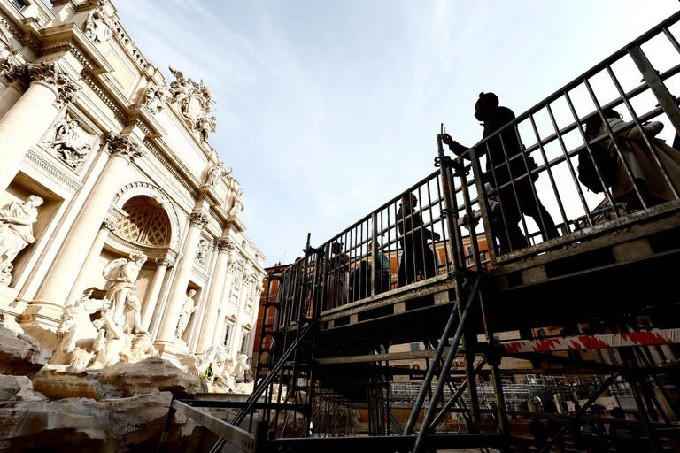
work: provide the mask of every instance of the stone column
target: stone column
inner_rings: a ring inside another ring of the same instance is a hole
[[[207,298],[207,302],[202,329],[198,341],[197,352],[202,353],[212,345],[213,331],[214,333],[217,324],[223,291],[225,286],[227,270],[227,266],[229,262],[229,251],[234,249],[234,244],[221,238],[217,243],[218,251],[218,255],[215,269],[211,276],[212,284]]]
[[[219,296],[218,305],[218,311],[219,315],[215,317],[215,326],[212,331],[205,330],[204,334],[209,337],[210,344],[206,347],[216,344],[222,344],[223,340],[223,325],[218,325],[217,323],[225,319],[226,313],[225,311],[231,299],[231,295],[234,290],[233,284],[238,265],[236,261],[237,257],[236,252],[233,250],[228,253],[228,263],[227,275],[224,283],[224,287]]]
[[[150,326],[152,316],[156,308],[164,279],[167,272],[167,268],[173,265],[173,261],[167,258],[160,259],[155,259],[158,266],[149,289],[147,297],[143,307],[142,324],[144,330],[148,330]]]
[[[157,346],[161,352],[169,345],[174,343],[175,335],[175,329],[179,320],[181,310],[188,287],[190,277],[196,254],[201,231],[203,226],[207,224],[207,217],[202,212],[192,212],[190,216],[190,227],[183,248],[182,256],[179,262],[178,267],[167,302],[166,307],[156,341]]]
[[[112,155],[98,179],[81,211],[75,220],[73,226],[63,243],[49,273],[42,283],[35,300],[34,304],[47,303],[63,305],[81,268],[85,262],[88,250],[82,246],[83,241],[96,236],[98,228],[104,220],[112,200],[119,187],[129,163],[142,154],[138,145],[127,137],[112,137],[109,144]]]
[[[105,221],[97,233],[93,244],[90,248],[88,254],[67,298],[67,301],[77,300],[85,288],[83,288],[84,283],[89,275],[89,271],[92,267],[100,255],[110,231],[114,230],[114,226],[109,221]]]
[[[25,93],[9,108],[0,121],[0,149],[2,153],[2,165],[0,165],[0,190],[8,187],[18,171],[22,159],[30,147],[37,143],[57,116],[59,111],[67,102],[71,101],[76,90],[76,85],[67,78],[56,62],[42,62],[25,66],[21,75],[27,76],[31,82]]]

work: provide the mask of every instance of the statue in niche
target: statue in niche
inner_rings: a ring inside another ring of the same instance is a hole
[[[175,334],[176,338],[181,339],[187,327],[192,313],[197,309],[198,305],[193,298],[197,292],[194,288],[189,289],[184,301],[180,314],[177,326],[176,325]]]
[[[112,301],[112,320],[117,326],[122,326],[125,333],[144,333],[141,321],[141,301],[135,291],[135,283],[146,258],[143,254],[131,253],[128,258],[119,258],[112,261],[104,268],[103,274],[106,281],[106,297]]]
[[[103,43],[111,39],[112,34],[111,30],[107,23],[105,15],[100,11],[97,10],[92,12],[85,23],[84,34],[95,43]]]
[[[91,150],[90,145],[84,142],[83,138],[76,121],[67,114],[57,126],[55,130],[54,139],[51,144],[51,148],[70,168],[75,169],[81,164],[85,157]]]
[[[20,251],[35,241],[33,226],[38,217],[38,207],[43,204],[43,200],[40,196],[30,195],[25,202],[11,202],[4,206],[0,211],[0,285],[8,286],[11,283],[13,266],[12,263]]]

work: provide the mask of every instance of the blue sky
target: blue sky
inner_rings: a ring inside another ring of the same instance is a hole
[[[243,187],[245,208],[241,215],[249,236],[266,256],[265,266],[290,262],[302,253],[309,232],[313,246],[319,245],[433,171],[437,135],[441,123],[460,142],[470,146],[481,138],[481,127],[473,116],[473,105],[481,91],[495,91],[502,103],[520,114],[680,8],[678,0],[333,0],[113,0],[123,24],[147,59],[172,81],[169,65],[195,80],[203,80],[212,90],[218,126],[210,141]]]

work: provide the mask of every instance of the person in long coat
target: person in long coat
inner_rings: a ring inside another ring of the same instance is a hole
[[[427,279],[436,275],[436,259],[427,242],[430,238],[436,242],[439,238],[439,234],[424,227],[424,223],[420,213],[414,210],[418,200],[416,196],[410,193],[402,195],[402,202],[398,209],[397,216],[397,225],[398,231],[401,235],[400,240],[402,251],[398,273],[398,283],[399,287],[415,282],[419,276]]]
[[[642,202],[648,207],[676,199],[675,191],[680,194],[680,153],[656,136],[663,128],[663,122],[653,121],[643,124],[644,133],[633,123],[624,122],[619,113],[612,109],[603,112],[613,136],[609,132],[599,116],[595,116],[590,123],[586,123],[586,138],[605,148],[607,153],[615,153],[618,160],[615,181],[611,188],[612,197],[617,201],[626,203],[628,211],[644,209]],[[634,183],[640,195],[635,192]],[[648,146],[645,136],[649,142]]]

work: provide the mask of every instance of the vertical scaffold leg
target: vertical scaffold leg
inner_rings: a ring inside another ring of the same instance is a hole
[[[461,341],[469,311],[473,303],[477,298],[478,287],[481,277],[477,276],[470,288],[464,309],[460,312],[459,321],[447,356],[438,379],[436,391],[431,400],[424,418],[413,449],[413,453],[418,453],[421,444],[436,411],[436,403],[441,398],[448,373]],[[430,386],[447,340],[450,336],[454,321],[457,316],[460,299],[454,306],[441,337],[434,357],[426,374],[424,382],[403,434],[412,434],[417,417],[422,407],[426,393]]]

